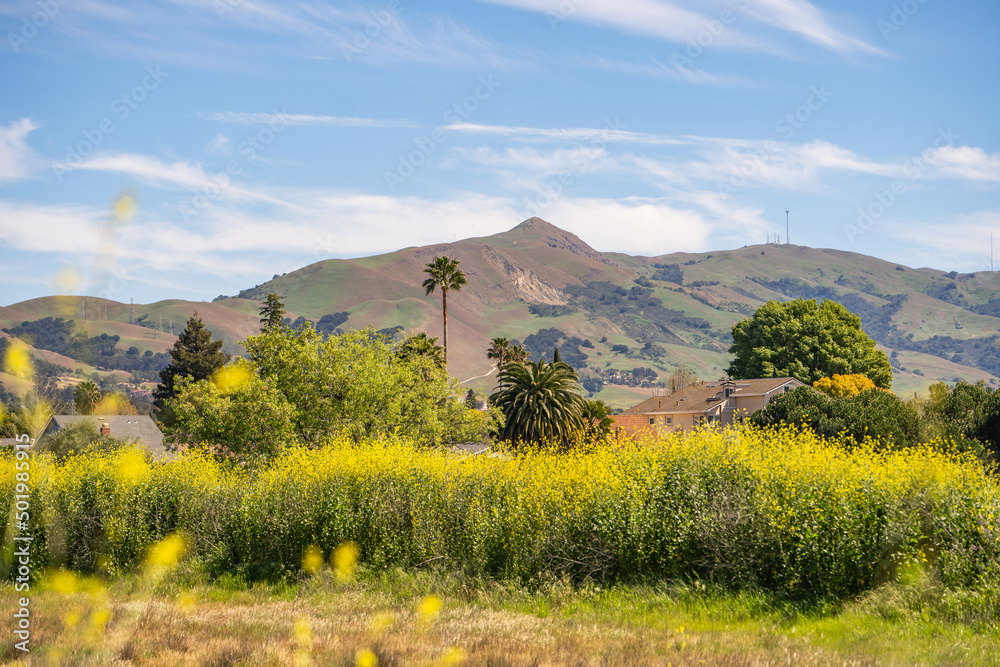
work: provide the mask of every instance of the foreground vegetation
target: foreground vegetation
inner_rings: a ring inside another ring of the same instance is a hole
[[[356,543],[363,563],[374,568],[438,566],[467,575],[529,584],[553,577],[579,582],[709,581],[741,590],[761,589],[792,599],[843,600],[872,589],[914,564],[924,567],[947,592],[954,617],[975,624],[996,624],[1000,603],[1000,488],[976,458],[925,448],[880,453],[865,445],[849,452],[806,431],[749,429],[701,432],[639,447],[630,445],[577,452],[465,457],[387,439],[361,443],[338,439],[319,449],[293,449],[277,457],[268,468],[250,471],[196,454],[166,464],[151,464],[136,450],[55,459],[44,454],[33,461],[31,500],[32,563],[35,570],[59,565],[81,572],[129,573],[137,568],[151,545],[171,534],[183,535],[190,557],[214,576],[235,572],[250,579],[276,580],[296,575],[310,550],[325,560],[342,543]],[[0,511],[9,517],[15,482],[14,460],[4,460],[0,468]]]
[[[947,620],[940,591],[919,574],[837,606],[797,604],[760,592],[734,593],[703,585],[573,586],[556,578],[532,588],[449,573],[360,567],[352,581],[341,581],[329,569],[276,584],[248,585],[238,577],[225,576],[209,584],[198,570],[183,565],[162,579],[146,574],[105,581],[51,574],[34,596],[33,664],[231,665],[671,665],[984,665],[997,664],[997,630],[972,631],[967,626]],[[18,659],[11,637],[0,638],[0,661],[9,664]],[[17,606],[9,586],[0,592],[0,613],[9,618]]]

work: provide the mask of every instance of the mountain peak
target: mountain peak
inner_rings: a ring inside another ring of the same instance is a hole
[[[525,220],[516,226],[513,230],[522,229],[535,229],[539,231],[556,231],[565,234],[565,231],[539,217],[532,217]]]
[[[610,266],[617,266],[619,265],[594,249],[576,235],[557,226],[539,217],[532,217],[525,220],[501,236],[513,237],[524,242],[532,242],[568,251],[578,255],[584,256]]]

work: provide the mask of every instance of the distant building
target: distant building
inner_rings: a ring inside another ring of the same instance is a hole
[[[101,436],[135,442],[145,448],[155,460],[162,460],[174,457],[163,445],[164,436],[151,417],[144,415],[114,416],[103,416],[57,415],[52,417],[46,427],[40,440],[53,436],[61,430],[80,421],[91,421]]]
[[[725,380],[695,383],[668,395],[652,397],[612,418],[615,422],[614,428],[619,429],[621,434],[633,436],[670,433],[678,430],[710,425],[728,425],[738,422],[765,407],[772,398],[805,385],[794,377],[736,380]]]

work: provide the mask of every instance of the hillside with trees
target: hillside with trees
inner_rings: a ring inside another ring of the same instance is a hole
[[[210,304],[170,301],[135,306],[132,321],[129,305],[89,298],[51,297],[0,308],[0,325],[104,368],[130,369],[153,363],[146,354],[163,355],[195,309],[229,354],[244,354],[240,341],[259,330],[259,304],[271,293],[282,296],[288,325],[300,327],[309,321],[322,334],[368,328],[425,333],[443,340],[441,292],[427,293],[425,267],[439,256],[457,260],[468,283],[448,294],[448,371],[480,392],[488,392],[489,361],[480,354],[492,338],[501,337],[526,345],[533,360],[546,358],[556,344],[584,382],[621,406],[640,399],[683,364],[705,379],[723,376],[731,363],[732,327],[769,301],[815,300],[836,302],[860,318],[862,328],[888,357],[895,392],[925,391],[935,381],[1000,383],[1000,313],[995,295],[1000,288],[1000,274],[988,272],[968,274],[905,267],[855,253],[772,243],[724,251],[643,257],[597,252],[582,240],[536,217],[500,234],[349,260],[325,260],[273,278],[236,297],[221,296]],[[104,336],[120,336],[110,357]],[[649,369],[654,377],[636,380],[635,369]],[[72,333],[63,331],[68,321],[75,322]],[[141,351],[137,358],[127,352],[133,347]]]

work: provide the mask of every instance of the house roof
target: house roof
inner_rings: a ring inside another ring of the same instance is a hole
[[[734,388],[733,396],[739,397],[764,395],[772,392],[789,383],[799,386],[803,385],[802,381],[789,377],[739,380],[725,380],[695,383],[668,395],[652,397],[624,411],[623,414],[633,415],[691,413],[701,413],[714,410],[726,402],[725,391],[726,385]]]
[[[164,436],[151,417],[144,415],[121,416],[117,415],[108,416],[92,415],[85,416],[77,415],[55,415],[51,421],[45,432],[52,430],[58,431],[80,421],[90,421],[99,430],[103,424],[107,423],[110,429],[110,437],[131,441],[135,441],[144,446],[150,453],[154,459],[160,460],[173,457],[163,446]]]

